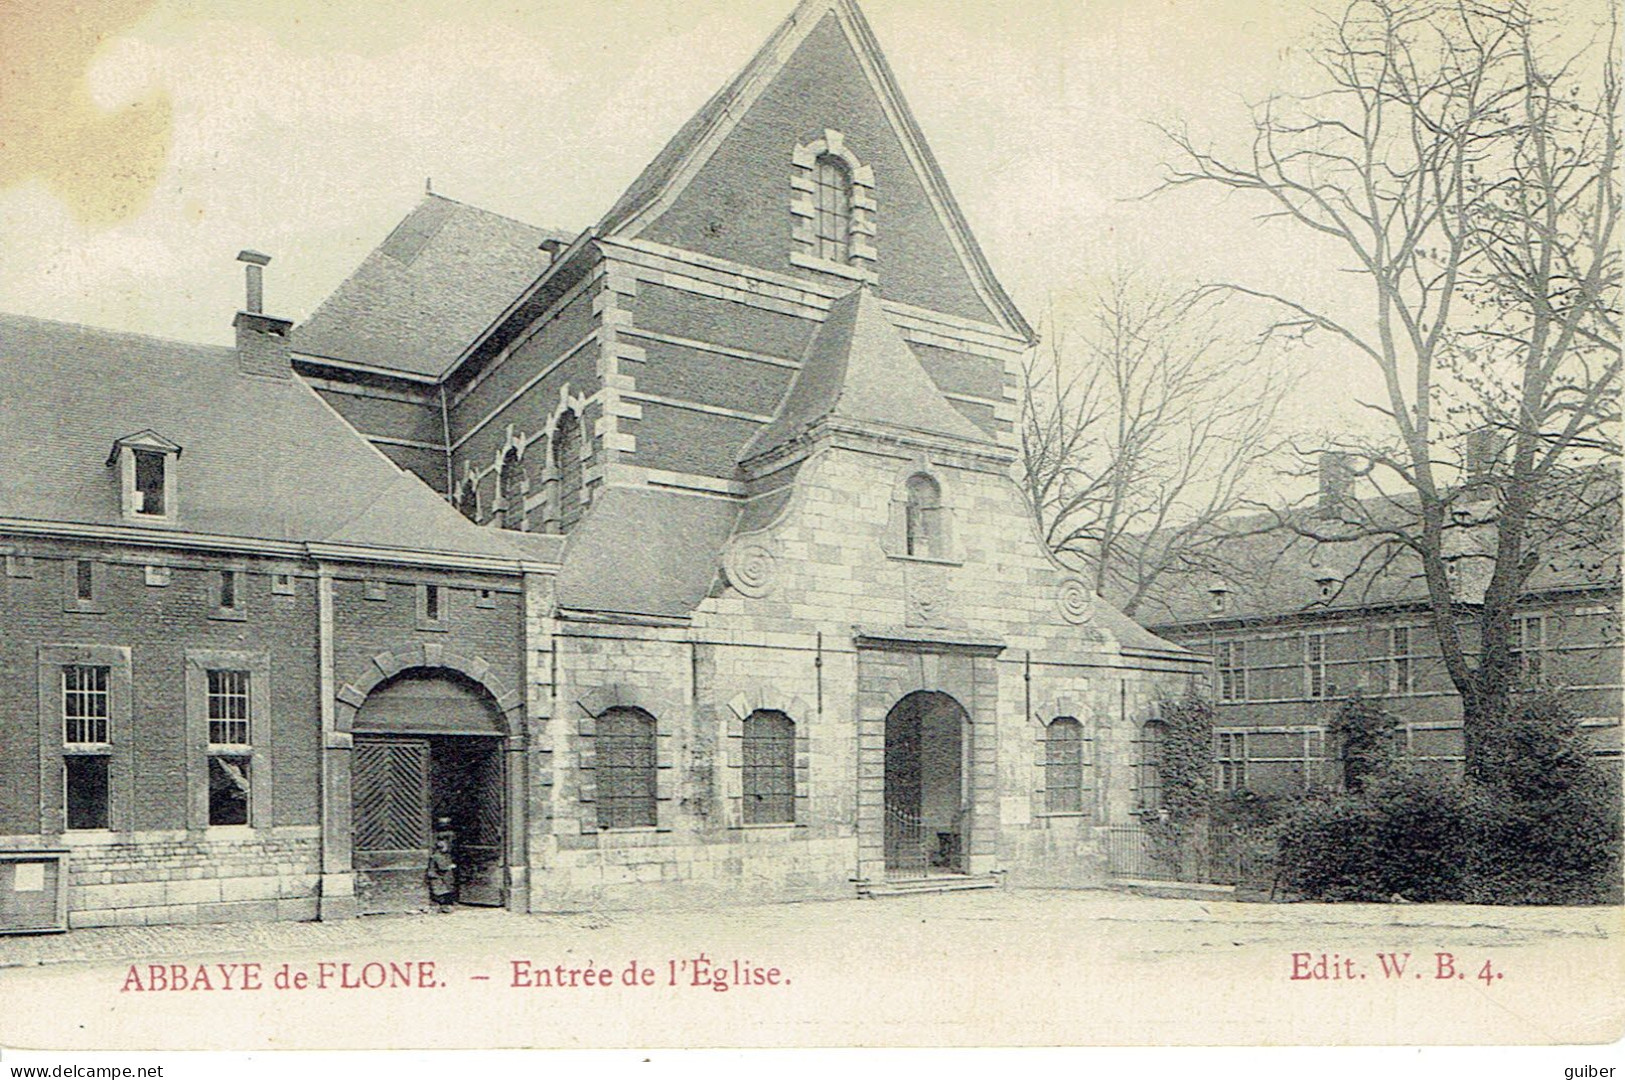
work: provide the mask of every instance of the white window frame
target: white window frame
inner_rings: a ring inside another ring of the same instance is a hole
[[[1326,634],[1318,631],[1304,632],[1302,639],[1302,648],[1305,697],[1311,700],[1323,700],[1327,695]]]

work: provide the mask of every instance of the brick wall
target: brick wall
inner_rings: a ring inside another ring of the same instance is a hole
[[[898,139],[833,16],[825,16],[676,202],[642,234],[648,239],[766,269],[833,283],[841,280],[790,265],[790,157],[796,145],[831,128],[844,133],[847,147],[875,173],[876,233],[880,287],[884,296],[972,320],[993,321],[989,311],[976,293]]]

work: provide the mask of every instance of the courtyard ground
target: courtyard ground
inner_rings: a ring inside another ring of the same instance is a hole
[[[94,929],[59,936],[0,938],[0,1047],[61,1049],[799,1046],[1612,1043],[1625,1031],[1625,912],[1608,908],[1498,908],[1449,905],[1275,905],[1148,898],[1103,891],[1003,891],[695,910],[528,916],[478,909],[332,923]]]

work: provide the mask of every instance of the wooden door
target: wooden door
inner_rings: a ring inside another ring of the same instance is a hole
[[[418,910],[427,903],[426,869],[431,845],[430,796],[430,747],[427,738],[356,737],[352,771],[353,853],[358,911],[365,913]]]
[[[463,819],[466,832],[461,838],[459,858],[459,894],[461,902],[472,905],[500,906],[504,903],[506,870],[504,817],[506,783],[502,745],[497,739],[470,740],[479,745],[479,750],[466,756],[468,802]]]

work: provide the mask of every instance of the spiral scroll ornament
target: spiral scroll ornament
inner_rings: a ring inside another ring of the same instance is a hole
[[[1061,584],[1058,593],[1059,608],[1063,618],[1068,622],[1074,624],[1084,624],[1092,619],[1095,599],[1092,593],[1082,582],[1069,578]]]
[[[772,590],[776,576],[776,558],[768,547],[760,543],[749,542],[731,546],[725,555],[723,569],[729,584],[743,595],[750,597],[760,597]]]

